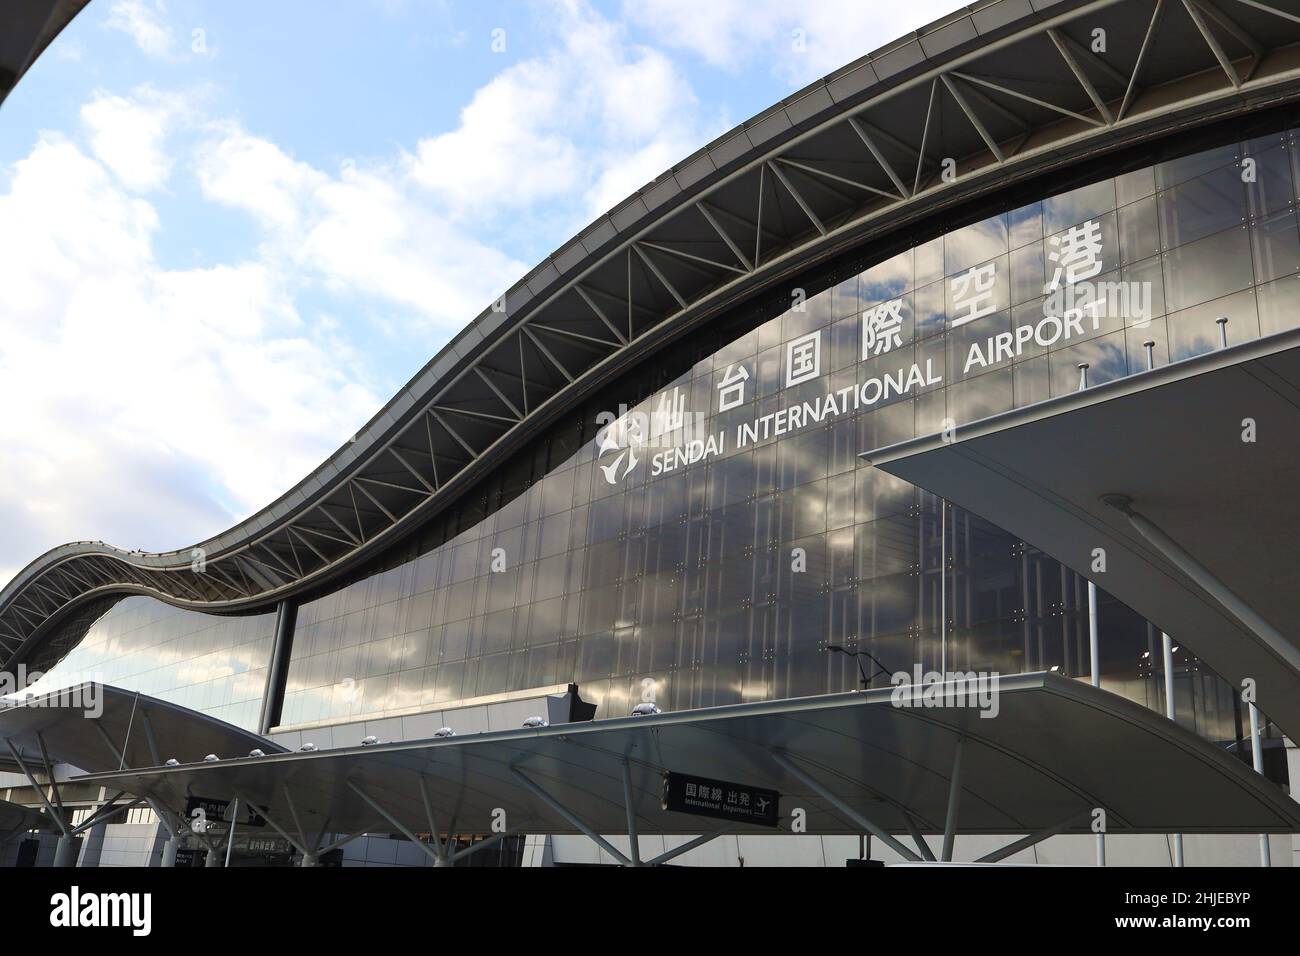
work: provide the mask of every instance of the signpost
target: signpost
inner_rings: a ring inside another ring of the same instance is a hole
[[[231,801],[195,796],[190,796],[187,800],[185,813],[192,829],[197,833],[222,834],[229,831],[231,821],[226,819]],[[237,822],[238,827],[265,827],[265,819],[246,803],[240,802],[240,818]]]
[[[779,826],[779,795],[776,791],[693,775],[666,771],[663,776],[662,807],[665,810],[771,827]]]

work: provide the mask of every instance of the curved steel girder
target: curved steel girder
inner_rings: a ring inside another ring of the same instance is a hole
[[[87,4],[90,0],[10,0],[0,17],[3,21],[0,31],[0,105],[10,92],[45,49]]]
[[[852,65],[756,118],[648,186],[560,250],[461,333],[348,444],[279,501],[234,528],[189,550],[161,554],[130,553],[94,541],[61,546],[36,559],[0,593],[0,647],[11,664],[77,604],[106,593],[145,593],[177,606],[214,611],[251,610],[314,586],[366,558],[441,509],[566,408],[712,315],[866,240],[887,236],[967,201],[1085,157],[1300,97],[1300,0],[1065,0],[1004,23],[990,18],[1010,0],[961,12]]]

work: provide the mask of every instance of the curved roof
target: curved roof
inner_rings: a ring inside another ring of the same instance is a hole
[[[286,752],[284,747],[263,736],[192,709],[112,685],[83,683],[17,701],[12,698],[0,698],[0,736],[24,756],[39,763],[46,759],[69,764],[87,773],[119,771],[125,768],[157,767],[170,757],[185,763],[200,762],[211,752],[222,758],[247,755],[254,747],[268,754]],[[0,755],[0,766],[10,770],[10,753]],[[95,728],[94,734],[87,729],[87,721]],[[86,712],[92,705],[96,715]]]
[[[1029,178],[1176,131],[1294,100],[1300,95],[1300,0],[987,0],[966,7],[839,70],[732,130],[659,177],[563,245],[464,329],[347,444],[276,502],[220,535],[183,550],[149,555],[88,541],[59,546],[32,562],[0,592],[0,645],[10,661],[43,637],[63,614],[94,595],[147,593],[174,605],[216,611],[253,609],[313,587],[369,557],[444,507],[557,415],[634,364],[719,313],[869,240],[881,239]],[[947,158],[956,176],[943,176]]]
[[[943,833],[955,775],[960,795],[954,825],[957,833],[1089,832],[1094,808],[1104,808],[1108,833],[1287,833],[1300,831],[1300,808],[1280,787],[1186,728],[1124,697],[1055,674],[1033,673],[1000,679],[996,720],[972,706],[923,706],[924,684],[497,732],[117,772],[73,778],[181,807],[190,793],[253,804],[271,820],[297,829],[304,845],[317,830],[346,833],[375,830],[378,817],[411,831],[434,831],[451,816],[464,832],[487,832],[500,813],[523,833],[574,833],[575,819],[599,835],[627,834],[630,818],[641,835],[698,833],[705,821],[662,806],[663,772],[731,781],[777,792],[782,828],[763,832],[789,832],[789,814],[804,809],[806,832],[832,834],[883,833]],[[755,833],[756,824],[724,819],[717,825]],[[958,692],[958,684],[930,688],[937,700]]]
[[[2,13],[3,28],[0,32],[0,104],[35,61],[53,40],[87,4],[90,0],[9,0]]]

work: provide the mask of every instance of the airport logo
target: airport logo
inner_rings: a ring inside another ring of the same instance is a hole
[[[791,404],[710,433],[706,413],[687,412],[685,388],[678,386],[660,394],[651,411],[620,409],[618,413],[602,412],[597,417],[597,465],[607,485],[613,486],[622,482],[646,459],[653,478],[727,453],[728,449],[738,450],[882,403],[942,384],[943,376],[928,358]],[[785,387],[811,383],[822,376],[822,329],[786,343]],[[750,401],[746,388],[752,376],[742,363],[727,366],[720,377],[718,413],[741,409]],[[891,350],[897,331],[891,302],[862,316],[865,330],[879,343],[882,354]]]
[[[151,892],[133,893],[81,892],[79,886],[73,885],[68,893],[56,893],[51,898],[50,926],[57,928],[130,928],[134,936],[148,936],[151,931]]]

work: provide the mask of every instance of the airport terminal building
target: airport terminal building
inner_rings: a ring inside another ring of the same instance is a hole
[[[1300,222],[1300,3],[1295,0],[984,0],[886,46],[769,109],[678,164],[564,245],[470,324],[349,442],[275,503],[213,539],[169,554],[141,554],[86,540],[42,554],[0,592],[0,653],[17,683],[0,714],[5,865],[294,865],[843,864],[848,860],[1294,865],[1299,834],[1300,590],[1288,552],[1300,530]]]

